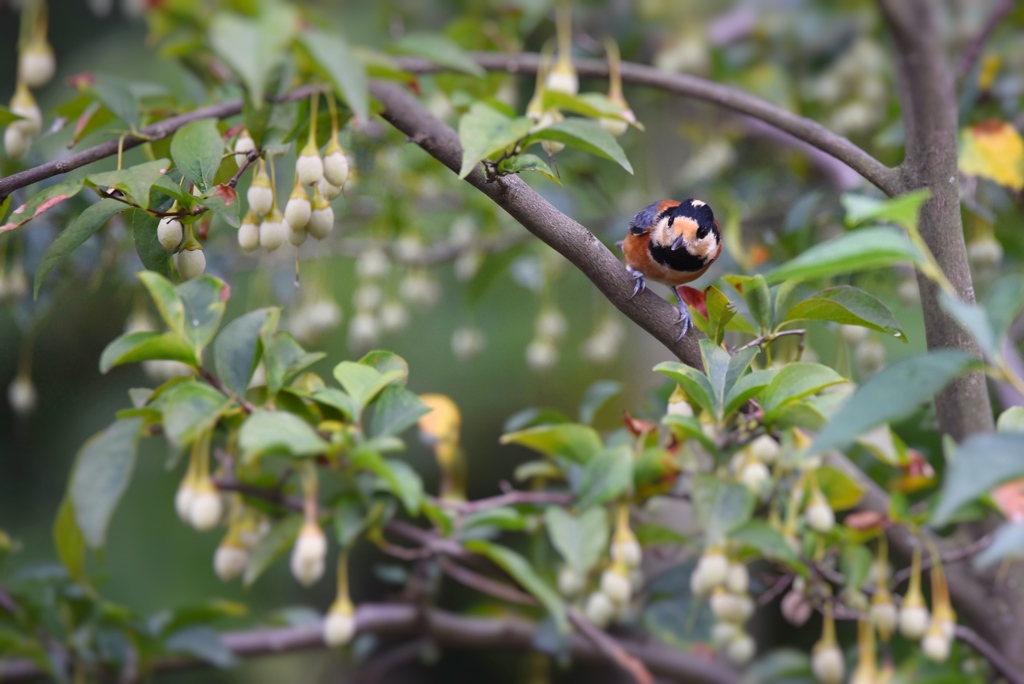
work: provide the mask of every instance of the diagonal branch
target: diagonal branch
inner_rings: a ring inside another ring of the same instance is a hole
[[[427,635],[441,647],[503,649],[513,651],[530,651],[536,648],[534,640],[539,627],[536,623],[516,617],[490,618],[467,617],[436,609],[423,610],[420,606],[409,604],[362,604],[356,611],[357,632],[393,635]],[[632,657],[644,663],[653,673],[671,679],[699,684],[736,684],[740,677],[729,668],[706,658],[649,641],[620,640],[617,645]],[[245,658],[324,648],[321,621],[297,626],[255,629],[221,634],[222,644],[236,656]],[[4,682],[25,682],[46,679],[48,675],[34,663],[25,659],[0,660],[0,675]],[[568,638],[572,657],[584,662],[609,663],[610,655],[582,636],[573,635]],[[193,659],[171,657],[157,660],[154,670],[166,672],[208,667],[206,663]]]
[[[1002,21],[1010,14],[1015,4],[1015,0],[995,0],[995,6],[976,37],[969,43],[962,56],[957,68],[957,74],[961,79],[965,78],[970,74],[982,52],[984,46]]]
[[[561,212],[517,176],[504,176],[490,183],[478,166],[465,180],[486,195],[533,234],[558,252],[588,277],[608,300],[627,316],[653,336],[684,362],[696,366],[701,363],[697,335],[691,334],[678,341],[678,312],[663,299],[647,291],[630,300],[634,282],[620,261],[586,228]],[[458,134],[444,123],[436,119],[410,94],[400,86],[381,82],[372,82],[370,93],[384,105],[383,117],[427,152],[456,173],[461,168],[462,150]]]
[[[669,73],[654,67],[630,62],[621,62],[622,81],[705,101],[760,120],[805,142],[845,163],[874,185],[890,195],[898,194],[898,176],[896,170],[888,167],[847,139],[830,131],[820,124],[808,118],[799,116],[742,90],[690,75]],[[504,54],[495,53],[475,53],[472,58],[483,68],[494,71],[535,74],[541,57],[536,53]],[[593,59],[574,59],[573,64],[581,77],[605,78],[609,74],[606,61]],[[440,67],[420,59],[407,58],[397,60],[402,67],[409,71],[420,73],[439,71]]]

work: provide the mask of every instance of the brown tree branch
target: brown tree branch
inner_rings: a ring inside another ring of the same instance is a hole
[[[610,302],[642,328],[651,334],[686,364],[700,365],[698,335],[691,334],[678,341],[678,314],[675,308],[651,292],[644,292],[632,299],[633,281],[620,261],[590,231],[558,210],[543,197],[517,176],[505,176],[489,182],[478,166],[465,180],[486,195],[533,234],[558,252],[587,276]],[[385,106],[382,116],[432,156],[457,173],[461,166],[462,150],[458,134],[445,124],[432,116],[414,97],[398,85],[373,81],[370,92]]]
[[[502,649],[514,651],[534,651],[533,639],[539,627],[536,623],[515,616],[498,619],[467,617],[436,609],[423,610],[420,606],[408,604],[363,604],[356,609],[357,632],[393,635],[428,635],[441,647]],[[664,677],[696,684],[735,684],[740,678],[733,670],[719,663],[651,641],[620,640],[616,643],[630,656],[644,663],[651,672]],[[224,633],[221,637],[222,644],[239,658],[246,658],[323,648],[322,623],[318,622],[298,626],[266,628]],[[45,679],[47,675],[34,663],[25,659],[0,660],[0,679],[5,682],[24,682]],[[610,661],[610,655],[580,635],[571,635],[569,639],[571,656],[583,662],[606,663]],[[162,672],[208,667],[205,663],[192,659],[172,657],[158,660],[155,669]]]
[[[705,101],[762,121],[799,139],[847,164],[870,182],[888,194],[898,194],[898,178],[896,170],[888,167],[847,139],[832,132],[813,120],[799,116],[739,89],[690,75],[668,73],[655,67],[629,62],[621,62],[622,81]],[[483,68],[494,71],[535,74],[541,57],[535,53],[508,54],[488,53],[474,53],[473,58]],[[607,61],[594,59],[575,59],[573,63],[581,77],[605,78],[608,74]],[[437,72],[440,67],[420,59],[405,58],[397,60],[400,66],[415,73]]]

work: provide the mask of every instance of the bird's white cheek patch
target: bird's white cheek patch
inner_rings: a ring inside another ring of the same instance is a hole
[[[712,233],[700,240],[696,241],[691,245],[687,247],[691,254],[704,258],[714,256],[719,244]]]

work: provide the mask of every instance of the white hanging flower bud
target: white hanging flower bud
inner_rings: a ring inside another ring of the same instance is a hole
[[[752,615],[753,605],[752,599],[749,606],[747,605],[749,597],[745,595],[741,596],[731,593],[722,587],[717,587],[710,599],[710,606],[713,613],[719,620],[741,624]]]
[[[559,571],[557,581],[559,592],[567,598],[574,598],[582,592],[586,585],[585,578],[582,578],[570,565],[566,564],[561,567]]]
[[[712,645],[716,648],[722,648],[726,646],[735,638],[743,634],[742,626],[734,623],[726,622],[716,622],[712,627],[710,633],[710,640]]]
[[[951,649],[951,639],[948,635],[942,621],[933,619],[921,642],[921,647],[922,651],[926,657],[935,662],[941,663],[946,661],[949,657]]]
[[[379,315],[381,326],[385,332],[395,332],[404,328],[409,324],[409,315],[405,306],[399,301],[391,300],[384,303],[380,308]]]
[[[260,245],[269,252],[273,252],[283,244],[287,237],[289,231],[283,222],[283,217],[280,211],[274,208],[272,212],[266,216],[263,222],[260,226]]]
[[[189,511],[188,518],[195,530],[204,531],[212,529],[222,520],[224,510],[223,502],[217,490],[208,478],[201,480],[194,485],[193,495],[189,503]]]
[[[579,82],[578,75],[568,56],[563,55],[556,63],[547,76],[545,84],[545,89],[549,91],[562,93],[573,96],[577,95],[579,91]]]
[[[721,585],[727,580],[729,567],[729,562],[724,553],[718,549],[709,549],[700,558],[697,565],[697,571],[704,575],[705,581],[712,589]]]
[[[362,279],[373,279],[381,277],[387,274],[390,262],[384,251],[375,247],[369,249],[361,255],[356,265],[356,273]]]
[[[811,660],[812,671],[816,679],[823,684],[841,684],[845,671],[845,663],[839,647],[833,644],[821,648],[815,647]]]
[[[184,234],[184,230],[181,222],[175,218],[165,217],[160,220],[158,224],[157,233],[158,240],[164,250],[170,252],[174,251],[181,242]]]
[[[262,217],[268,214],[274,207],[274,194],[270,177],[266,170],[266,162],[261,160],[259,168],[253,179],[247,194],[250,212],[257,217]]]
[[[456,259],[453,265],[453,271],[456,278],[459,282],[467,282],[478,272],[483,260],[483,256],[478,250],[470,249],[461,253]]]
[[[884,367],[886,358],[886,351],[884,346],[876,340],[869,340],[857,346],[856,357],[862,372],[867,375],[871,375]]]
[[[14,414],[20,418],[25,418],[33,412],[38,402],[37,391],[31,378],[27,373],[19,373],[9,385],[7,391],[8,401]]]
[[[483,331],[477,328],[462,327],[457,329],[452,333],[451,343],[452,351],[455,357],[460,360],[468,360],[478,355],[485,348],[486,340]]]
[[[289,227],[288,234],[288,242],[294,246],[298,247],[305,243],[308,236],[308,231],[304,228],[298,230],[290,229]]]
[[[925,605],[909,601],[905,601],[899,612],[898,624],[900,633],[903,637],[909,640],[914,641],[921,639],[927,631],[929,624],[929,611]]]
[[[256,150],[255,142],[247,130],[243,129],[239,134],[237,138],[233,149],[236,165],[241,169],[244,165],[248,157],[249,153]]]
[[[729,591],[735,594],[744,594],[748,591],[749,585],[749,572],[747,566],[741,562],[736,561],[730,563],[726,579],[725,585]]]
[[[603,629],[610,623],[616,612],[616,606],[612,601],[605,593],[598,591],[589,596],[585,605],[584,612],[585,616],[589,622],[595,626]]]
[[[316,185],[324,176],[324,167],[317,148],[314,142],[310,141],[306,145],[301,152],[296,163],[296,174],[303,185]]]
[[[802,591],[794,589],[786,593],[781,600],[780,611],[786,621],[795,626],[800,627],[810,619],[813,609],[805,594]]]
[[[1003,249],[1000,243],[994,238],[990,236],[984,236],[971,241],[967,246],[967,255],[972,271],[990,271],[999,266],[1003,258]]]
[[[540,312],[535,323],[535,329],[538,336],[549,339],[559,339],[567,332],[567,322],[563,314],[557,309],[549,307]]]
[[[465,248],[470,246],[476,236],[478,231],[476,222],[473,216],[469,214],[463,214],[456,218],[453,222],[449,230],[449,242],[453,245],[461,249]]]
[[[607,595],[615,604],[620,605],[628,603],[631,597],[631,587],[628,575],[628,569],[622,563],[615,563],[603,572],[600,581],[601,592]]]
[[[342,187],[333,185],[324,178],[317,184],[316,188],[327,201],[332,201],[342,194],[343,189]]]
[[[311,217],[312,206],[305,190],[296,178],[296,182],[284,212],[284,219],[293,233],[304,233]]]
[[[872,599],[869,611],[870,621],[884,641],[888,641],[891,634],[895,631],[898,620],[898,610],[887,589],[877,591]]]
[[[310,586],[322,577],[325,569],[327,546],[327,539],[320,527],[315,523],[307,521],[303,526],[293,547],[290,562],[291,571],[296,580],[304,586]]]
[[[329,647],[334,648],[342,647],[350,642],[356,633],[356,622],[352,604],[346,599],[339,599],[334,602],[324,621],[323,630],[324,643]]]
[[[756,460],[748,460],[742,467],[739,474],[739,479],[742,484],[756,494],[761,494],[766,484],[771,478],[770,472],[768,468],[763,462]]]
[[[325,298],[317,301],[305,307],[306,324],[313,338],[318,339],[335,329],[340,324],[342,317],[342,310],[333,299]]]
[[[781,452],[779,444],[775,439],[768,435],[761,435],[752,441],[747,447],[751,456],[762,463],[769,464],[774,463],[777,459]]]
[[[183,280],[190,280],[199,277],[205,272],[206,264],[206,259],[205,254],[200,243],[194,237],[188,239],[183,247],[174,257],[176,269]]]
[[[726,656],[733,665],[741,666],[745,665],[751,661],[756,652],[756,644],[752,637],[748,634],[743,633],[730,641],[726,649]]]
[[[839,333],[843,340],[851,346],[856,347],[867,340],[869,338],[870,332],[867,328],[860,326],[843,324],[839,326]]]
[[[625,134],[629,127],[629,123],[625,120],[612,117],[601,117],[598,121],[599,125],[607,132],[614,137],[620,137]]]
[[[915,278],[912,276],[901,281],[897,289],[897,296],[902,303],[907,306],[912,306],[920,303],[920,293],[918,284]]]
[[[367,349],[373,346],[379,340],[380,332],[380,326],[377,320],[372,313],[364,312],[360,312],[351,320],[348,334],[349,346],[355,349]]]
[[[424,257],[426,253],[426,249],[420,237],[416,235],[406,234],[397,238],[393,244],[393,253],[397,261],[413,263],[421,261]]]
[[[240,576],[244,570],[249,560],[249,551],[239,543],[233,540],[225,539],[216,549],[213,563],[215,572],[222,581],[228,582]]]
[[[318,240],[326,238],[333,231],[335,219],[333,209],[321,192],[318,186],[314,191],[314,198],[311,207],[311,212],[307,228],[307,230],[311,236]]]
[[[10,103],[11,112],[24,118],[10,124],[9,127],[15,127],[30,138],[41,132],[43,120],[42,113],[35,99],[25,83],[17,83],[15,93]]]
[[[256,250],[260,245],[260,226],[254,213],[250,210],[243,219],[238,232],[238,242],[241,249],[246,253],[250,253]]]
[[[353,294],[353,302],[358,310],[373,310],[380,306],[383,300],[384,296],[383,290],[377,285],[372,283],[367,283],[358,287]]]
[[[813,530],[820,533],[827,533],[835,526],[835,513],[822,493],[817,489],[812,493],[810,503],[804,513],[808,526]]]
[[[631,534],[628,538],[624,538],[613,541],[610,554],[613,561],[621,563],[628,568],[636,568],[640,566],[642,562],[642,548],[635,536]]]
[[[56,71],[56,63],[53,49],[45,39],[36,39],[27,44],[24,49],[20,52],[18,60],[18,80],[22,81],[29,87],[35,89],[41,88],[51,81]]]
[[[179,518],[187,524],[191,524],[191,506],[196,494],[195,488],[193,484],[190,472],[181,482],[175,494],[175,510]]]
[[[557,363],[559,355],[557,349],[553,343],[547,340],[535,339],[527,347],[525,352],[527,365],[535,372],[542,372],[551,369]]]
[[[440,299],[442,293],[440,284],[426,272],[420,271],[415,271],[404,277],[399,286],[399,292],[402,298],[412,304],[418,304],[428,308],[437,304]]]
[[[23,128],[16,125],[19,122],[14,122],[5,129],[4,136],[4,143],[5,151],[8,157],[13,160],[17,160],[23,158],[31,148],[32,136],[26,132]]]
[[[339,188],[343,188],[348,177],[349,171],[349,163],[347,157],[339,143],[336,135],[334,135],[331,140],[325,152],[323,160],[323,179],[333,186]]]

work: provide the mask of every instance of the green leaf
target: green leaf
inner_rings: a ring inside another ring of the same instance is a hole
[[[728,535],[729,539],[757,552],[769,559],[781,562],[794,569],[800,569],[805,572],[803,564],[786,541],[781,533],[763,520],[750,520],[735,528]]]
[[[501,444],[517,444],[531,449],[550,457],[562,456],[578,463],[585,463],[603,448],[603,443],[597,432],[589,426],[571,423],[538,426],[503,435],[500,439]]]
[[[149,292],[162,318],[170,330],[185,338],[185,310],[184,305],[178,293],[171,282],[166,278],[158,274],[146,271],[137,275]]]
[[[588,387],[584,394],[579,411],[579,422],[588,425],[592,423],[597,413],[612,399],[620,394],[623,390],[624,384],[617,381],[602,380],[595,382]]]
[[[303,33],[301,40],[311,58],[329,78],[337,94],[346,102],[356,118],[363,123],[369,120],[369,95],[366,68],[353,52],[345,39],[336,33],[328,33],[316,30],[311,30]]]
[[[712,285],[705,290],[705,304],[708,312],[709,330],[705,333],[717,343],[721,343],[727,326],[737,313],[737,309],[722,292]]]
[[[100,548],[104,545],[106,533],[111,518],[130,481],[133,471],[142,422],[140,418],[117,420],[103,431],[90,439],[79,451],[71,478],[68,495],[74,510],[76,523],[89,547]]]
[[[48,273],[62,260],[74,251],[106,224],[111,217],[129,208],[124,203],[111,199],[103,199],[89,207],[74,219],[69,226],[58,235],[45,250],[35,271],[33,295],[37,296],[43,281]]]
[[[350,419],[358,416],[359,413],[357,408],[349,395],[335,388],[323,388],[312,393],[311,398],[317,402],[331,407],[336,409]]]
[[[418,474],[405,462],[393,459],[384,459],[375,451],[371,450],[372,444],[368,443],[363,445],[352,457],[353,466],[358,469],[366,469],[382,478],[388,485],[391,492],[402,501],[403,505],[411,515],[418,515],[422,504],[423,496],[422,482]]]
[[[867,579],[874,560],[873,554],[862,544],[846,544],[842,550],[840,561],[840,568],[845,580],[845,588],[858,592]]]
[[[126,81],[119,77],[104,73],[96,73],[91,88],[97,98],[107,109],[133,129],[137,129],[141,121],[140,102]]]
[[[14,113],[7,106],[0,105],[0,128],[5,128],[8,124],[25,119],[23,117]],[[4,217],[0,216],[0,220]]]
[[[125,364],[151,360],[170,360],[183,362],[193,367],[197,365],[197,359],[191,347],[180,337],[171,333],[147,332],[124,333],[109,344],[101,354],[99,369],[101,373],[106,373],[113,368]]]
[[[472,513],[464,518],[460,528],[464,532],[471,530],[477,535],[481,529],[494,529],[512,531],[522,531],[527,524],[527,519],[522,513],[511,507],[497,507]]]
[[[859,504],[863,496],[865,489],[862,484],[843,471],[834,467],[827,465],[817,469],[818,485],[832,509],[836,511],[848,510]]]
[[[195,625],[175,632],[164,640],[163,647],[166,652],[191,656],[218,668],[228,668],[236,665],[239,661],[232,651],[227,648],[221,640],[220,634],[207,625]]]
[[[552,617],[559,631],[567,634],[569,626],[564,604],[557,592],[544,581],[534,570],[530,563],[522,556],[506,547],[481,540],[465,542],[465,549],[486,557],[499,566],[542,604]]]
[[[350,547],[358,538],[367,527],[371,519],[366,509],[357,497],[352,495],[344,495],[334,505],[334,512],[333,519],[336,539],[342,547]]]
[[[392,46],[397,53],[419,57],[444,68],[482,78],[486,75],[485,70],[474,62],[471,56],[456,43],[444,35],[433,33],[414,32],[405,35]]]
[[[723,415],[728,415],[739,408],[751,398],[760,394],[772,381],[778,372],[773,369],[754,371],[739,378],[726,395],[726,403]]]
[[[383,390],[374,404],[374,412],[370,421],[368,435],[372,437],[385,436],[396,436],[413,424],[430,410],[419,398],[416,394],[403,387],[396,385],[390,385]]]
[[[33,196],[24,204],[13,210],[9,217],[9,221],[0,226],[0,233],[17,228],[32,219],[80,192],[85,182],[81,179],[72,179],[51,186]],[[9,202],[9,196],[5,202]]]
[[[267,385],[271,394],[276,395],[292,377],[314,363],[324,358],[326,354],[322,352],[306,352],[300,344],[286,331],[278,331],[272,334],[270,329],[265,328],[260,335],[263,346],[263,359],[266,365]]]
[[[662,420],[662,424],[668,426],[679,441],[682,442],[690,438],[696,439],[706,448],[714,452],[717,448],[713,440],[708,437],[704,432],[703,426],[698,418],[693,416],[686,416],[675,414],[666,414]]]
[[[1017,521],[1004,524],[995,530],[991,543],[985,548],[973,559],[972,564],[976,570],[982,571],[1007,559],[1019,559],[1024,558],[1024,522]]]
[[[701,474],[694,479],[692,500],[695,512],[704,529],[709,544],[719,543],[738,527],[749,521],[756,503],[754,495],[744,485],[719,481],[714,475]]]
[[[545,90],[543,97],[543,111],[549,111],[555,109],[565,112],[569,112],[596,119],[603,118],[611,118],[621,120],[627,120],[622,116],[624,109],[622,104],[614,102],[602,93],[589,92],[572,95],[557,91]],[[634,122],[627,122],[633,125],[642,130],[642,126]]]
[[[939,299],[941,307],[956,320],[964,331],[972,337],[978,344],[985,358],[992,360],[996,362],[1002,358],[1002,340],[998,337],[989,321],[986,311],[977,305],[965,302],[945,292],[939,292]]]
[[[231,321],[216,338],[214,345],[214,365],[219,379],[227,388],[239,396],[244,396],[256,366],[256,361],[259,350],[260,334],[270,317],[278,310],[267,308],[250,312]]]
[[[790,403],[816,393],[830,386],[848,381],[830,368],[821,364],[805,363],[791,363],[780,370],[771,381],[762,395],[761,402],[765,410],[766,421],[774,418],[780,410]]]
[[[1024,432],[1024,407],[1020,406],[1012,406],[1001,413],[997,419],[996,428],[998,432]]]
[[[655,366],[653,370],[667,376],[679,385],[686,394],[688,399],[696,403],[703,409],[715,416],[718,412],[714,399],[715,394],[707,376],[702,372],[685,364],[677,362],[664,362]]]
[[[754,321],[759,326],[762,333],[771,330],[773,321],[771,298],[768,286],[763,275],[751,276],[753,277],[732,275],[723,278],[741,294]]]
[[[607,513],[603,507],[592,507],[576,517],[559,506],[549,506],[544,517],[546,529],[554,547],[580,578],[585,578],[590,571],[606,553],[610,531]]]
[[[170,154],[175,164],[187,178],[200,188],[204,193],[212,186],[222,161],[225,146],[217,125],[217,119],[210,118],[191,122],[179,129],[173,136],[170,147]]]
[[[1000,340],[1006,335],[1024,307],[1024,276],[1016,274],[1010,274],[1000,278],[989,290],[984,302],[986,313],[995,337]]]
[[[964,505],[987,494],[995,487],[1008,481],[1024,476],[1024,433],[976,434],[965,440],[956,450],[955,454],[945,473],[940,497],[933,511],[930,523],[935,526],[942,526]]]
[[[69,496],[65,496],[62,501],[53,525],[52,534],[58,558],[63,565],[67,568],[69,575],[73,580],[84,583],[86,579],[85,569],[86,559],[86,544],[85,539],[75,520],[75,512]]]
[[[193,381],[186,381],[176,385],[166,392],[163,399],[163,424],[165,434],[171,444],[176,447],[188,446],[204,433],[212,429],[218,422],[222,413],[233,403],[230,399],[209,385]]]
[[[257,21],[226,12],[215,12],[209,26],[209,45],[241,79],[253,102],[263,103],[267,79],[271,72],[283,60],[285,47],[293,40],[296,30],[295,9],[282,4],[273,4],[266,7],[264,21]]]
[[[576,504],[579,510],[584,510],[611,501],[626,492],[633,480],[633,461],[632,450],[628,444],[602,450],[590,459],[584,467],[579,487],[579,493]]]
[[[333,374],[336,379],[350,397],[359,411],[363,410],[385,387],[403,377],[402,373],[396,369],[383,373],[368,365],[347,361],[343,361],[334,368]]]
[[[633,528],[638,541],[643,546],[674,545],[682,545],[687,544],[691,541],[690,538],[666,526],[655,523],[640,523]]]
[[[163,248],[158,239],[157,232],[159,219],[147,212],[138,209],[130,208],[129,214],[136,252],[145,268],[167,278],[171,277],[171,269],[172,255]]]
[[[498,172],[505,174],[518,174],[527,171],[532,171],[540,173],[557,184],[562,185],[561,181],[546,161],[535,155],[531,154],[520,154],[501,161],[498,166]]]
[[[394,371],[398,371],[401,377],[391,383],[398,385],[405,386],[407,382],[409,374],[409,366],[405,359],[398,355],[390,351],[382,350],[376,350],[366,353],[359,361],[360,364],[367,365],[375,369],[382,374],[388,374]]]
[[[197,359],[201,358],[202,351],[215,335],[226,308],[226,304],[230,294],[230,288],[222,281],[212,276],[205,275],[180,283],[175,289],[183,303],[185,331],[185,336],[193,345]]]
[[[91,174],[86,177],[85,182],[92,187],[105,192],[110,188],[114,188],[122,192],[134,205],[143,209],[149,209],[150,194],[152,187],[158,183],[170,165],[170,161],[166,159],[159,159],[155,161],[145,163],[119,170]]]
[[[767,282],[774,283],[790,280],[805,280],[829,278],[864,270],[875,269],[901,264],[921,265],[927,262],[918,248],[914,246],[903,232],[892,228],[875,227],[856,230],[815,246],[778,268],[767,276]]]
[[[731,369],[731,358],[729,353],[709,339],[702,339],[699,344],[702,358],[709,384],[712,391],[712,401],[715,408],[715,416],[721,418],[721,409],[724,405],[724,398]]]
[[[882,199],[849,193],[842,196],[841,203],[846,213],[845,219],[847,226],[853,226],[871,220],[884,220],[891,221],[905,228],[916,228],[920,207],[931,195],[931,190],[924,188],[893,198]]]
[[[242,580],[246,588],[251,586],[276,559],[288,551],[293,545],[303,524],[303,517],[299,515],[293,515],[276,524],[267,535],[263,538],[252,552],[246,565]]]
[[[463,150],[462,164],[459,176],[465,179],[482,160],[505,150],[528,135],[533,123],[529,118],[523,117],[511,118],[481,101],[473,104],[460,120],[458,130]]]
[[[578,118],[569,118],[557,122],[530,135],[524,144],[524,148],[535,142],[542,140],[549,140],[563,143],[617,163],[629,173],[633,174],[633,169],[619,143],[596,122]]]
[[[885,368],[870,379],[835,413],[811,446],[811,454],[846,446],[858,437],[881,424],[897,422],[913,413],[923,403],[930,400],[950,381],[966,369],[973,361],[972,357],[960,351],[941,350],[932,353],[903,360]]]
[[[875,297],[855,287],[845,285],[823,290],[795,305],[785,317],[785,323],[801,320],[825,320],[847,325],[860,326],[888,334],[907,342],[907,338],[899,324],[888,307]]]
[[[293,414],[284,412],[259,410],[251,414],[243,424],[239,434],[239,444],[246,462],[251,462],[258,458],[271,454],[285,454],[295,456],[312,456],[323,453],[329,446],[308,423]]]

